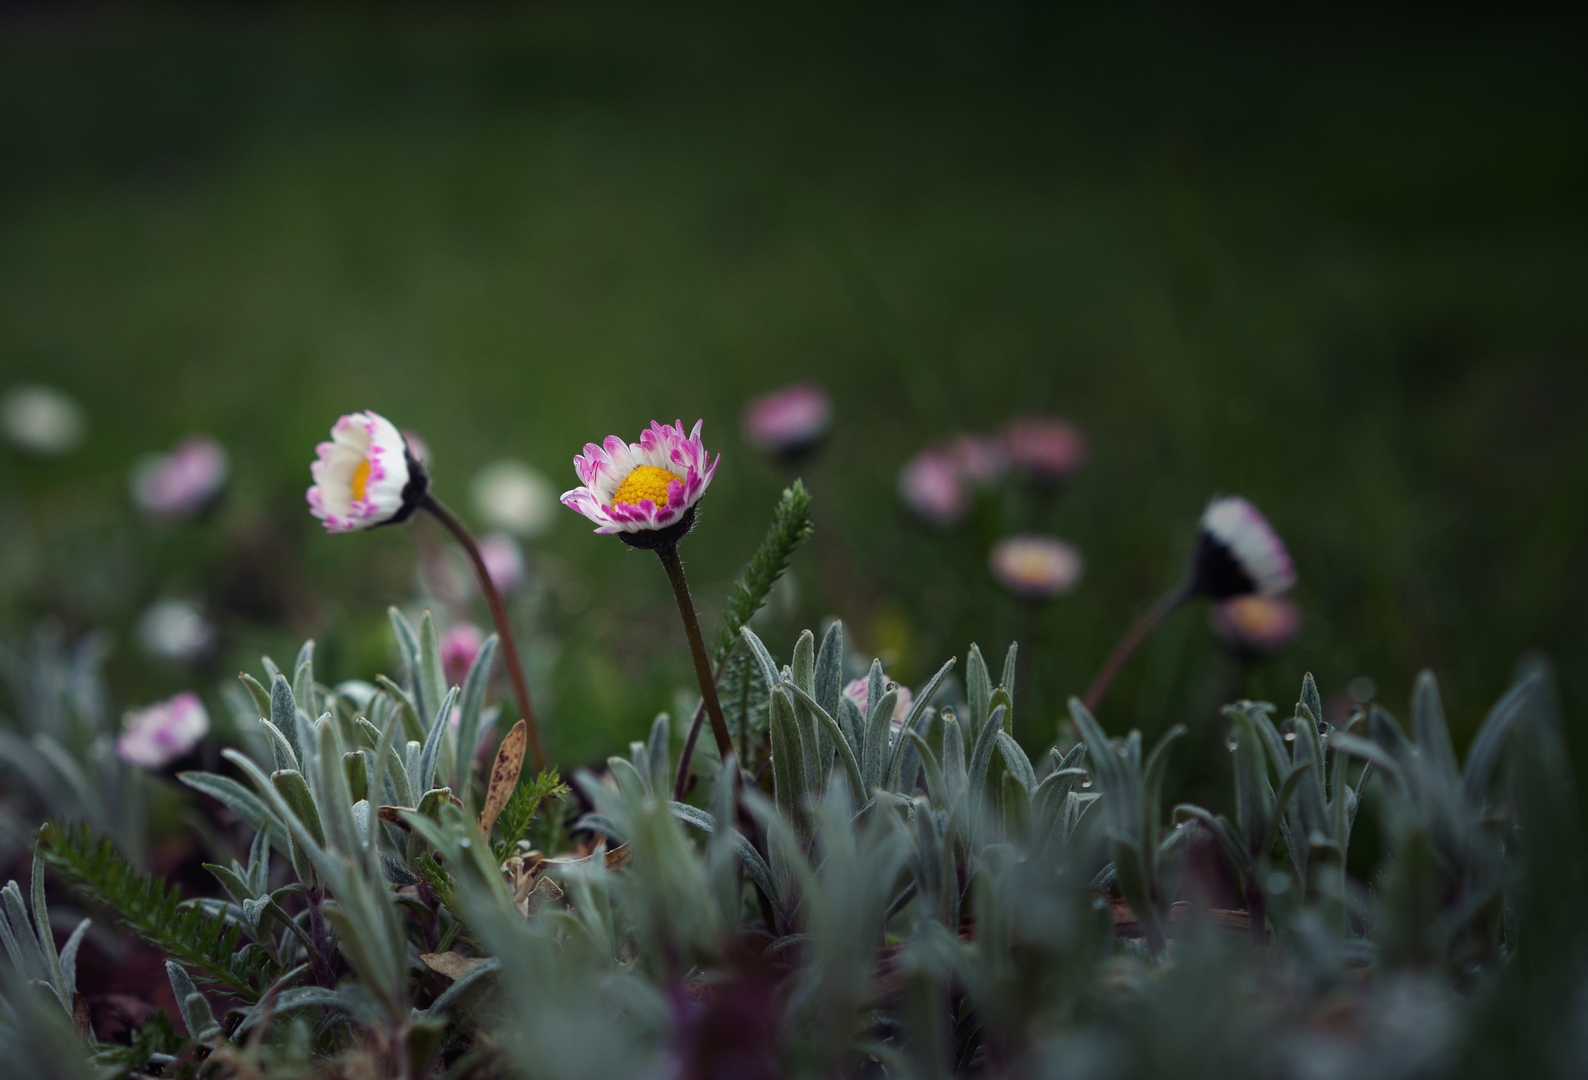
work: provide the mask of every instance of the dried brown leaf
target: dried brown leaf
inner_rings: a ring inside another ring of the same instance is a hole
[[[528,731],[525,721],[520,719],[504,738],[496,756],[479,822],[482,833],[488,836],[501,812],[506,806],[518,782],[528,741]]]

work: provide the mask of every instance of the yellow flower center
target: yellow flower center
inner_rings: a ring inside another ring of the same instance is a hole
[[[635,468],[622,482],[612,497],[612,505],[637,505],[648,498],[659,508],[664,507],[668,504],[668,485],[674,481],[682,482],[684,478],[664,469],[648,465],[642,465]]]
[[[354,500],[361,500],[365,498],[368,482],[371,471],[371,462],[366,458],[357,466],[353,475],[351,487]]]

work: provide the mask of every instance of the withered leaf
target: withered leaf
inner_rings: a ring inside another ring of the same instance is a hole
[[[420,959],[431,969],[455,981],[475,967],[485,962],[484,958],[466,957],[454,950],[442,953],[425,953],[420,955]]]
[[[527,725],[521,718],[503,739],[494,762],[484,804],[479,821],[481,832],[488,836],[501,812],[506,806],[517,784],[522,767],[528,739]]]

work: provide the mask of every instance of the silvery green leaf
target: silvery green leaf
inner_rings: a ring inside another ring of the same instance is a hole
[[[1169,748],[1188,732],[1184,724],[1176,724],[1162,735],[1149,755],[1143,771],[1142,785],[1144,822],[1147,826],[1145,851],[1158,849],[1161,816],[1160,812],[1163,781],[1167,766]]]
[[[295,661],[292,685],[293,695],[296,704],[312,716],[319,708],[315,688],[313,668],[314,640],[310,639],[304,642]]]
[[[249,926],[257,930],[260,924],[260,920],[264,912],[271,906],[272,902],[269,897],[262,897],[257,899],[245,898],[241,900],[241,906],[244,916]]]
[[[838,701],[842,688],[843,631],[841,621],[835,619],[824,636],[814,667],[812,698],[835,719],[838,714]]]
[[[447,688],[440,652],[438,632],[431,612],[427,609],[423,613],[418,631],[420,664],[415,693],[415,701],[422,717],[432,716],[438,707]]]
[[[608,769],[623,794],[637,802],[644,799],[649,793],[645,779],[630,761],[621,757],[614,756],[607,759]]]
[[[956,664],[957,660],[951,657],[937,671],[914,698],[911,709],[904,722],[905,727],[913,730],[928,707],[932,699]]]
[[[898,692],[894,689],[885,691],[877,698],[868,699],[867,713],[862,734],[860,761],[861,771],[868,794],[884,784],[889,757],[892,715],[897,706]],[[880,673],[880,664],[873,664],[873,675]]]
[[[53,985],[58,988],[63,984],[61,962],[57,952],[51,927],[45,892],[44,860],[36,856],[32,860],[31,875],[32,913],[35,933]],[[72,1000],[68,997],[65,1002],[69,1007]]]
[[[947,797],[951,801],[963,793],[968,793],[968,785],[963,734],[954,711],[946,708],[941,714],[944,724],[944,732],[942,768]]]
[[[63,997],[66,1002],[74,1002],[76,997],[76,957],[82,942],[91,924],[91,919],[84,918],[76,926],[61,950],[59,959],[62,972]]]
[[[444,698],[438,698],[440,705],[436,712],[422,750],[418,767],[417,786],[428,788],[436,781],[436,772],[443,742],[448,731],[451,712],[459,690],[455,687],[445,693]]]
[[[271,711],[270,720],[292,751],[291,761],[286,767],[299,768],[304,760],[302,744],[298,730],[297,707],[292,690],[285,677],[278,673],[271,683]],[[278,761],[277,768],[283,768],[282,764]]]
[[[670,790],[672,775],[670,755],[670,719],[668,714],[664,712],[658,714],[653,721],[646,747],[647,757],[650,768],[650,782],[652,791],[656,793],[664,793]]]
[[[271,694],[259,681],[245,672],[239,674],[239,679],[247,691],[258,711],[258,718],[264,718],[269,716],[271,712]]]
[[[480,737],[480,725],[485,696],[500,638],[493,632],[482,644],[466,676],[459,704],[460,719],[457,731],[457,751],[452,777],[452,787],[467,799],[471,786],[476,747]]]
[[[257,894],[250,883],[233,868],[223,867],[216,864],[205,863],[201,865],[214,876],[233,900],[239,903]]]
[[[973,643],[967,657],[966,685],[967,701],[966,732],[972,740],[979,740],[982,727],[990,713],[990,701],[992,690],[989,672],[978,646]]]
[[[1037,786],[1034,769],[1023,749],[1012,736],[1001,730],[996,735],[997,748],[1004,760],[1010,774],[1021,787],[1029,804],[1031,795]]]
[[[1469,748],[1463,776],[1463,794],[1468,805],[1480,809],[1486,800],[1491,776],[1506,738],[1512,728],[1529,709],[1536,709],[1540,706],[1545,684],[1545,674],[1535,667],[1523,675],[1502,697],[1490,711]]]
[[[376,675],[376,683],[397,706],[402,728],[404,739],[422,742],[427,730],[413,698],[399,686],[383,675]]]
[[[1450,738],[1435,676],[1431,671],[1424,670],[1417,677],[1412,699],[1412,724],[1418,752],[1440,775],[1448,777],[1453,785],[1459,782],[1460,771]]]
[[[0,916],[0,937],[13,964],[26,977],[52,986],[54,973],[41,950],[20,889],[15,881],[9,881],[0,893],[5,911]]]
[[[185,785],[218,800],[249,823],[259,834],[266,835],[284,852],[287,846],[287,836],[284,824],[278,821],[262,801],[231,778],[203,771],[186,771],[177,774],[177,779]]]
[[[815,646],[814,635],[808,629],[801,632],[795,645],[791,661],[790,681],[811,696],[815,696]]]
[[[1015,693],[1016,665],[1018,650],[1018,642],[1011,642],[1004,661],[1001,685],[1005,690],[1012,704]]]
[[[340,991],[311,986],[283,990],[271,998],[268,994],[247,1012],[232,1034],[234,1038],[240,1037],[257,1024],[266,1014],[266,1008],[272,1014],[284,1014],[307,1008],[323,1008],[349,1012]],[[288,974],[295,979],[308,965],[302,965]]]
[[[261,665],[266,675],[266,682],[273,685],[275,678],[282,673],[273,660],[268,654],[261,657]]]
[[[381,852],[379,857],[383,873],[387,881],[399,887],[419,884],[422,880],[410,871],[403,863],[385,852]]]
[[[864,741],[865,720],[857,705],[851,698],[841,695],[838,704],[838,711],[834,716],[839,721],[844,737],[857,757]]]
[[[1375,702],[1369,709],[1368,733],[1371,740],[1397,765],[1397,775],[1406,775],[1413,767],[1415,751],[1398,723],[1392,715]]]
[[[777,665],[761,640],[748,626],[741,629],[741,635],[758,665],[768,688],[775,687],[781,681]]]
[[[1311,672],[1306,672],[1304,676],[1300,699],[1300,703],[1305,705],[1311,714],[1316,726],[1323,724],[1324,718],[1320,694]]]
[[[861,801],[864,797],[865,789],[862,771],[848,740],[840,729],[837,722],[813,697],[791,684],[787,689],[791,690],[797,700],[810,708],[815,719],[827,733],[845,770],[855,801]]]
[[[1001,724],[1003,715],[1001,706],[985,720],[997,719],[996,723],[983,723],[973,749],[968,769],[968,781],[972,799],[971,808],[973,812],[980,810],[979,803],[986,798],[987,773],[993,750],[997,744],[997,736],[1002,730]]]
[[[805,786],[805,770],[800,737],[792,703],[786,688],[776,685],[771,693],[770,734],[775,801],[779,812],[792,824],[801,847],[809,841],[809,823],[805,804],[808,790]]]

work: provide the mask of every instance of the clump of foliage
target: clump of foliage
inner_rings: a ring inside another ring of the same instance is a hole
[[[1419,679],[1409,736],[1381,706],[1332,728],[1309,676],[1290,719],[1276,726],[1266,702],[1232,704],[1234,817],[1161,800],[1177,727],[1144,756],[1140,733],[1115,738],[1077,701],[1070,708],[1079,742],[1031,757],[1014,737],[1016,650],[1011,646],[996,680],[978,647],[944,663],[900,715],[899,694],[873,662],[863,709],[842,693],[843,625],[799,635],[783,660],[745,624],[785,561],[800,509],[786,505],[752,571],[717,672],[737,694],[738,751],[680,801],[673,724],[666,714],[601,773],[575,772],[571,791],[554,772],[524,775],[522,729],[502,733],[492,769],[480,771],[466,748],[491,724],[483,693],[495,649],[485,648],[460,687],[444,685],[430,621],[392,620],[406,672],[359,705],[319,686],[308,647],[288,674],[271,663],[248,687],[263,738],[253,752],[226,750],[227,773],[184,773],[182,781],[236,814],[247,858],[210,866],[219,895],[183,904],[83,825],[47,824],[34,862],[166,953],[181,1027],[151,1023],[131,1046],[98,1046],[80,1021],[67,953],[50,962],[39,868],[31,916],[14,886],[4,893],[8,964],[0,988],[0,1053],[45,1075],[98,1075],[478,1077],[873,1077],[1180,1076],[1440,1075],[1484,1059],[1469,1048],[1504,1044],[1539,1075],[1587,1061],[1565,1022],[1581,968],[1582,928],[1551,914],[1582,886],[1582,852],[1548,671],[1529,665],[1457,763],[1432,675]],[[1246,904],[1214,911],[1200,898],[1188,853],[1200,845],[1224,855]],[[1386,858],[1370,883],[1348,875],[1351,830],[1362,808],[1376,815]]]

